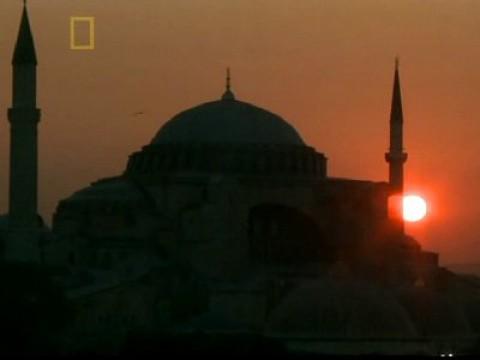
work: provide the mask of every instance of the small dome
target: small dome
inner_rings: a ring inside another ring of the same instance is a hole
[[[57,212],[61,211],[65,206],[67,204],[83,204],[88,202],[118,204],[131,204],[135,203],[140,204],[144,204],[150,207],[154,207],[154,200],[146,188],[135,182],[119,177],[100,179],[92,184],[91,185],[76,192],[69,197],[61,201],[57,208]]]
[[[205,103],[182,112],[175,116],[163,126],[152,140],[151,144],[175,144],[184,143],[193,144],[218,143],[241,144],[259,144],[272,145],[276,144],[289,145],[304,145],[303,141],[295,129],[279,116],[268,111],[247,103],[235,100],[233,96],[224,96],[222,100]]]
[[[414,337],[418,334],[405,308],[396,300],[394,296],[383,289],[362,281],[344,281],[327,278],[312,281],[306,281],[288,295],[271,314],[268,325],[268,332],[275,334],[289,334],[328,337],[366,338],[401,337]]]
[[[421,334],[429,336],[447,337],[460,336],[471,336],[473,332],[470,327],[469,320],[465,312],[463,301],[447,292],[436,291],[428,288],[411,288],[407,289],[400,289],[398,298],[411,315],[417,328]]]

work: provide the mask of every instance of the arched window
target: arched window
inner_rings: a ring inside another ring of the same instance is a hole
[[[249,228],[248,233],[249,237],[250,255],[252,261],[260,263],[289,264],[315,262],[330,261],[335,257],[334,250],[332,245],[320,230],[315,221],[301,211],[292,207],[278,204],[264,204],[251,208],[249,216]]]

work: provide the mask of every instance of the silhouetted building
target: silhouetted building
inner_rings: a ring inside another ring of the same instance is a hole
[[[169,329],[215,331],[264,331],[274,334],[284,330],[285,318],[300,318],[306,300],[303,292],[328,279],[340,268],[358,281],[370,281],[376,286],[413,286],[418,280],[431,285],[438,269],[438,255],[422,251],[416,241],[403,234],[402,220],[388,213],[389,196],[401,193],[403,160],[398,163],[396,156],[401,148],[401,112],[398,72],[396,67],[392,110],[391,183],[341,179],[327,176],[327,158],[306,144],[296,130],[278,115],[237,99],[232,91],[229,76],[225,92],[221,98],[181,112],[166,123],[146,146],[131,155],[123,175],[100,180],[59,203],[52,222],[56,241],[50,244],[49,262],[90,273],[91,280],[71,294],[88,294],[90,301],[103,303],[99,322],[101,327],[136,319],[135,310],[130,315],[108,312],[105,308],[115,309],[133,294],[119,285],[138,275],[150,284],[143,298],[151,306],[141,305],[142,311],[150,311],[143,326]],[[410,319],[405,309],[391,296],[399,315],[386,303],[381,309],[376,305],[380,300],[369,304],[379,312],[379,324],[369,336],[380,335],[388,324],[399,330],[389,335],[414,336],[414,324],[409,320],[402,326],[398,319]],[[183,301],[190,303],[187,307],[192,313],[182,316],[172,309]],[[322,334],[320,322],[303,324],[310,329],[320,326],[317,336]],[[337,328],[341,318],[329,323],[330,328]],[[298,304],[286,313],[286,302]],[[363,301],[373,300],[375,296],[369,295]],[[82,328],[91,329],[93,324],[89,323]],[[125,296],[112,296],[119,291]]]
[[[292,126],[279,116],[253,105],[237,100],[229,86],[220,100],[200,105],[180,113],[162,127],[150,143],[130,156],[125,172],[119,176],[101,180],[60,202],[53,220],[53,230],[58,236],[58,246],[65,248],[57,256],[57,261],[77,266],[104,267],[114,268],[128,261],[129,254],[141,252],[152,256],[152,248],[163,258],[190,265],[207,277],[234,278],[245,275],[245,270],[253,271],[270,266],[290,266],[301,267],[312,264],[344,261],[352,266],[388,264],[408,256],[398,254],[396,258],[385,259],[385,247],[391,247],[394,238],[399,251],[407,242],[398,243],[398,219],[389,219],[388,202],[391,189],[388,183],[331,178],[327,176],[326,156],[306,144]]]
[[[77,304],[77,317],[65,341],[72,347],[103,337],[122,339],[129,331],[212,332],[253,332],[279,337],[294,348],[307,337],[318,339],[308,344],[319,351],[325,344],[321,339],[341,338],[344,344],[367,344],[372,352],[382,348],[376,342],[435,334],[439,327],[417,313],[414,298],[432,293],[443,283],[437,254],[422,251],[417,242],[403,233],[403,220],[388,212],[389,198],[403,192],[403,165],[407,157],[403,147],[403,121],[398,64],[395,68],[390,125],[390,149],[386,156],[390,169],[389,183],[335,178],[327,175],[327,158],[305,142],[297,131],[282,117],[252,104],[238,100],[232,90],[228,73],[226,89],[221,98],[183,111],[164,124],[149,143],[129,157],[125,170],[121,175],[99,180],[59,202],[53,220],[52,232],[46,237],[36,213],[37,159],[36,127],[40,116],[35,101],[35,53],[27,15],[24,9],[14,60],[14,99],[9,114],[12,129],[10,202],[9,217],[0,218],[0,229],[9,228],[3,235],[7,259],[38,261],[64,269],[67,273],[58,279],[68,288],[68,296]],[[437,310],[430,318],[443,319],[451,325],[446,335],[470,334],[470,324],[457,300],[435,295],[427,301]],[[418,351],[425,347],[414,342],[410,346]],[[17,230],[30,236],[17,236]]]

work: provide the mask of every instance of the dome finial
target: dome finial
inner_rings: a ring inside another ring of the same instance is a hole
[[[230,91],[230,69],[231,68],[227,67],[226,78],[226,90],[229,91]]]
[[[226,72],[226,89],[222,97],[222,100],[233,100],[236,98],[231,90],[231,86],[230,69],[231,68],[227,67]]]

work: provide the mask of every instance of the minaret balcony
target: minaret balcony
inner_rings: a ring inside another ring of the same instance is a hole
[[[398,152],[400,153],[394,152],[387,152],[389,153],[385,153],[385,160],[390,163],[391,162],[402,162],[402,163],[406,162],[407,158],[408,158],[408,154],[403,152]]]

